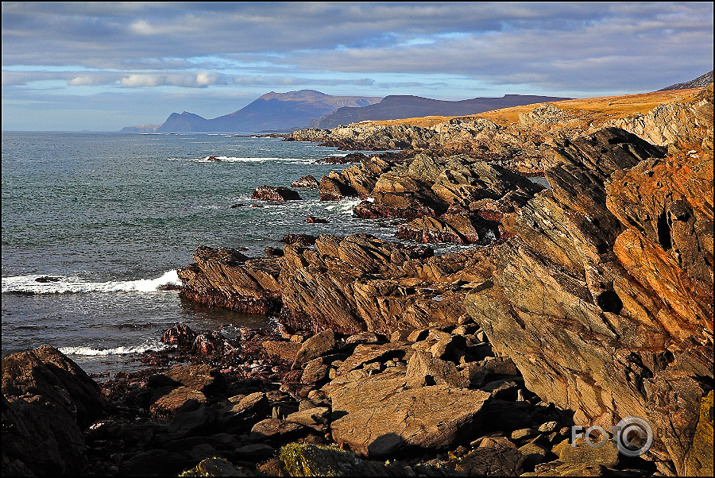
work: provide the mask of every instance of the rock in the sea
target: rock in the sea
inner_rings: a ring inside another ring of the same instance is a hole
[[[315,244],[317,237],[312,235],[306,234],[287,234],[282,237],[282,242],[286,244],[296,244],[303,247],[307,247]]]
[[[469,289],[479,286],[490,274],[489,249],[473,250],[433,257],[433,249],[423,246],[411,246],[385,241],[366,235],[356,235],[340,238],[324,234],[315,240],[315,251],[296,244],[285,245],[283,257],[244,259],[231,252],[201,247],[195,255],[196,263],[178,271],[183,284],[180,294],[182,298],[209,305],[225,307],[252,313],[266,313],[282,311],[281,322],[294,329],[312,329],[316,331],[332,328],[335,332],[346,333],[369,331],[388,334],[398,329],[424,327],[430,323],[455,324],[464,313],[462,300]]]
[[[180,298],[211,306],[218,306],[253,314],[267,314],[280,309],[280,290],[277,279],[280,268],[280,258],[258,258],[250,259],[234,249],[222,248],[216,249],[200,246],[194,254],[195,263],[177,271],[183,285],[180,294]]]
[[[98,385],[70,359],[53,347],[44,346],[34,350],[15,353],[2,359],[2,391],[3,395],[2,416],[2,474],[30,474],[40,476],[72,475],[86,473],[86,446],[83,431],[101,415],[105,406]]]
[[[260,200],[281,202],[291,200],[300,200],[301,198],[297,192],[285,187],[277,187],[264,185],[256,188],[252,194],[251,198]]]

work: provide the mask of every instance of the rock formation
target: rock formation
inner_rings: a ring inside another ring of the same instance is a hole
[[[431,258],[432,250],[423,246],[406,246],[359,234],[340,238],[324,234],[315,240],[315,250],[301,245],[285,245],[283,256],[247,259],[237,251],[199,247],[194,257],[197,262],[178,271],[184,285],[180,293],[182,297],[208,305],[221,306],[248,313],[281,312],[283,323],[294,328],[320,330],[326,327],[342,332],[376,331],[389,332],[402,328],[421,327],[430,323],[455,324],[464,311],[461,301],[468,290],[479,285],[489,274],[488,250],[472,250]]]
[[[558,163],[545,172],[552,189],[539,194],[519,211],[514,228],[516,236],[496,248],[492,286],[468,294],[465,304],[471,316],[484,327],[497,353],[511,357],[523,375],[528,388],[559,407],[574,409],[576,425],[610,427],[629,415],[646,419],[652,427],[656,438],[649,453],[663,472],[711,474],[713,458],[693,453],[712,443],[712,432],[701,426],[701,407],[709,403],[713,381],[713,206],[712,89],[703,93],[693,114],[698,119],[679,129],[676,143],[661,149],[621,130],[606,128],[586,137],[562,141],[556,150]],[[666,131],[671,123],[661,123]]]

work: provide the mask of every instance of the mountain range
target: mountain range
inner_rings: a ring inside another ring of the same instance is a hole
[[[347,96],[334,96],[311,90],[302,90],[284,93],[268,92],[243,108],[232,113],[211,119],[207,119],[191,112],[172,113],[163,124],[123,127],[122,132],[134,133],[141,132],[157,132],[161,133],[180,132],[283,132],[307,127],[313,119],[329,114],[341,107],[358,107],[367,106],[380,101],[381,97]]]
[[[270,92],[263,95],[243,108],[232,113],[208,120],[191,112],[172,113],[163,124],[125,127],[120,131],[128,133],[217,132],[242,133],[277,132],[288,132],[309,127],[327,129],[367,120],[387,120],[431,116],[459,116],[470,115],[498,109],[554,101],[567,100],[571,98],[528,95],[507,94],[500,98],[475,98],[456,101],[445,101],[409,95],[390,95],[383,98],[359,96],[332,96],[313,90],[302,90],[283,93]],[[669,86],[659,91],[702,87],[713,82],[713,70],[693,80]]]
[[[301,90],[284,93],[269,92],[238,111],[212,119],[207,119],[191,112],[172,113],[163,124],[125,127],[121,132],[132,133],[213,132],[247,133],[264,132],[287,132],[308,127],[327,128],[364,120],[398,119],[432,115],[454,116],[478,113],[501,108],[568,99],[564,98],[529,95],[506,95],[501,98],[476,98],[458,101],[445,101],[407,95],[391,95],[384,98],[356,96],[334,96],[311,90]]]

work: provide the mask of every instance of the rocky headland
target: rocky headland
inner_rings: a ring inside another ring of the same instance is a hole
[[[283,249],[266,251],[265,257],[248,257],[235,249],[197,247],[193,263],[179,270],[182,300],[275,317],[276,329],[195,331],[179,323],[161,338],[173,348],[145,355],[146,370],[97,383],[58,351],[49,346],[3,358],[3,475],[357,476],[712,476],[713,465],[713,85],[706,88],[548,104],[490,113],[480,117],[361,124],[327,130],[301,130],[290,135],[293,140],[318,141],[350,149],[405,149],[404,153],[359,157],[359,162],[320,178],[300,178],[293,187],[318,187],[322,201],[359,196],[356,217],[399,222],[398,241],[384,241],[366,234],[287,237]],[[472,244],[460,252],[436,255],[429,242]],[[283,186],[259,188],[263,200],[290,200]],[[634,429],[629,416],[645,421],[652,430]],[[524,176],[543,175],[547,188]],[[622,436],[616,424],[636,435]]]

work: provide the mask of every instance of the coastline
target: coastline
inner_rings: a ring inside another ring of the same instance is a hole
[[[490,134],[492,150],[466,157],[464,147],[424,151],[397,161],[376,156],[321,178],[318,188],[322,200],[358,196],[357,216],[401,221],[403,234],[420,245],[407,246],[359,234],[342,237],[322,234],[311,244],[287,244],[273,256],[249,258],[235,251],[199,247],[193,264],[179,271],[182,297],[251,312],[274,312],[282,325],[276,331],[241,329],[227,337],[217,330],[195,332],[184,326],[170,329],[161,339],[177,348],[144,355],[148,370],[120,375],[97,386],[57,351],[25,352],[3,359],[3,422],[18,424],[2,432],[17,445],[3,448],[3,474],[48,473],[126,475],[175,475],[217,455],[229,462],[203,462],[226,472],[294,476],[290,470],[314,467],[326,474],[352,462],[348,475],[459,476],[465,474],[540,476],[595,473],[631,476],[712,474],[712,417],[706,417],[712,406],[712,201],[712,85],[690,102],[668,104],[651,117],[625,118],[619,123],[526,143],[525,162],[506,168],[505,152],[513,153],[513,131],[477,122],[479,134]],[[598,448],[572,441],[574,427],[609,427],[625,416],[637,416],[674,435],[656,438],[643,456],[625,456],[613,440]],[[537,134],[558,130],[551,121],[560,111],[540,108],[524,119]],[[481,246],[434,257],[426,243],[446,241]],[[28,396],[58,412],[39,432]],[[59,438],[40,460],[34,460],[33,432]],[[340,147],[399,146],[374,139],[385,132],[376,126],[368,143],[347,144],[337,131]],[[544,174],[550,189],[538,187],[512,171]],[[402,129],[402,138],[412,138],[423,131]],[[679,117],[683,126],[672,134],[672,117]],[[683,403],[672,398],[672,389],[689,398]],[[67,393],[52,391],[58,383]]]

